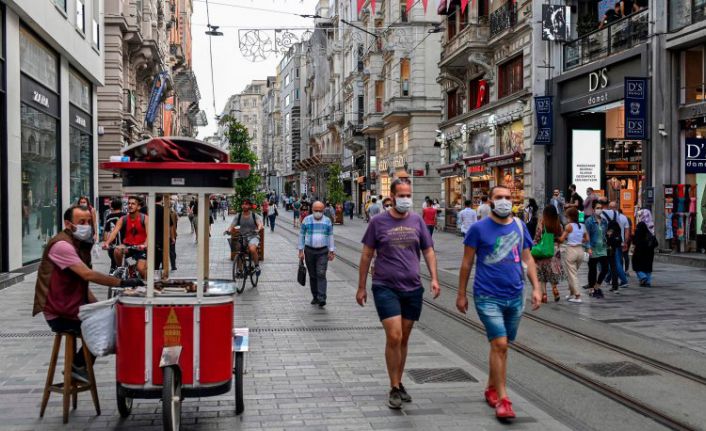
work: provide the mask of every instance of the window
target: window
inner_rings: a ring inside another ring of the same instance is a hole
[[[399,132],[396,132],[394,135],[394,152],[397,153],[399,152]]]
[[[290,105],[290,95],[286,95],[285,100],[285,107]]]
[[[285,74],[284,84],[286,88],[289,85],[290,81],[290,75],[288,74],[286,76]]]
[[[300,98],[300,89],[298,88],[296,89],[295,90],[295,100],[299,100]]]
[[[405,3],[402,3],[400,6],[400,21],[404,23],[408,22],[409,19],[408,14],[407,7]]]
[[[65,12],[66,12],[67,6],[67,0],[54,0],[55,5],[60,9]]]
[[[522,90],[524,86],[523,67],[523,61],[521,53],[520,55],[499,66],[498,93],[498,98],[502,98]]]
[[[94,0],[92,4],[92,43],[96,48],[100,48],[100,1]]]
[[[478,17],[487,19],[489,15],[489,6],[490,0],[477,0],[478,6]]]
[[[22,29],[20,40],[20,67],[21,71],[39,82],[54,91],[58,91],[58,64],[55,54],[51,51],[42,43],[26,30]]]
[[[383,112],[384,85],[384,81],[379,80],[375,82],[375,112],[379,113]]]
[[[92,148],[93,148],[91,106],[91,84],[76,72],[72,70],[69,75],[69,94],[70,106],[69,111],[70,133],[69,137],[70,179],[70,190],[71,202],[75,201],[81,196],[92,196],[93,160]]]
[[[358,125],[362,125],[363,123],[364,111],[364,96],[362,95],[358,95],[357,117],[357,121]]]
[[[401,84],[400,94],[404,97],[408,97],[410,94],[409,84],[410,76],[410,58],[404,58],[400,60],[400,86]]]
[[[300,77],[300,70],[301,69],[297,68],[295,70],[295,77],[298,78]]]
[[[384,146],[385,140],[382,138],[381,138],[378,140],[379,150],[384,150],[385,144]]]
[[[84,0],[76,0],[76,28],[80,30],[83,33],[85,33],[85,5]]]
[[[409,128],[404,128],[402,131],[402,151],[405,152],[408,150],[409,136]]]
[[[284,125],[285,133],[288,133],[290,130],[291,122],[291,118],[290,113],[287,113],[285,116],[285,123]]]
[[[462,107],[461,96],[456,88],[447,93],[447,119],[450,119],[462,114]]]
[[[706,101],[706,96],[704,84],[704,55],[703,48],[699,46],[687,50],[682,53],[682,81],[685,87],[681,89],[682,95],[682,104],[688,104]]]
[[[89,82],[72,70],[69,76],[69,99],[71,103],[89,113],[91,112],[91,87]]]
[[[473,110],[481,107],[489,102],[489,93],[488,84],[485,79],[478,78],[473,80],[469,84],[469,110]]]

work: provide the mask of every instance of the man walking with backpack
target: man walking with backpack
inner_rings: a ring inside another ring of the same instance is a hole
[[[609,203],[609,209],[604,209],[601,215],[606,221],[607,225],[605,235],[609,258],[614,262],[613,269],[617,271],[617,276],[620,282],[618,286],[610,289],[611,292],[618,293],[619,288],[623,288],[628,287],[628,282],[623,265],[623,253],[627,253],[627,244],[626,239],[629,234],[629,225],[626,217],[620,214],[617,210],[617,205],[615,201]],[[604,206],[608,203],[606,199],[601,202]]]
[[[464,314],[468,311],[467,284],[475,260],[477,263],[473,291],[476,311],[485,328],[490,345],[489,366],[490,370],[488,383],[485,392],[485,398],[489,406],[495,409],[496,417],[500,419],[511,419],[515,417],[506,389],[507,359],[508,343],[515,340],[524,308],[524,272],[522,264],[526,264],[528,277],[532,285],[531,301],[534,311],[540,307],[542,296],[535,264],[531,254],[532,238],[523,221],[512,216],[512,192],[504,186],[495,186],[490,193],[492,211],[490,216],[472,225],[465,238],[465,248],[459,278],[459,285],[456,303],[457,309]]]

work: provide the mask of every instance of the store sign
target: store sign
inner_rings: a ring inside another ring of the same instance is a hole
[[[687,138],[685,141],[686,146],[685,151],[685,173],[706,173],[706,139]]]
[[[70,123],[71,127],[77,128],[86,133],[92,134],[92,125],[91,116],[87,114],[73,105],[70,105],[69,110]]]
[[[443,178],[458,176],[463,176],[463,171],[462,166],[458,164],[453,164],[455,165],[446,166],[438,168],[439,176]]]
[[[625,139],[637,139],[642,140],[647,139],[647,92],[648,82],[647,78],[629,77],[625,77],[624,89],[625,95],[625,107],[624,111],[625,119]]]
[[[481,165],[477,165],[473,166],[468,166],[467,171],[468,174],[472,174],[481,173],[485,172],[486,169],[485,166]]]
[[[535,99],[535,107],[537,118],[537,133],[534,144],[537,145],[552,145],[553,115],[553,100],[552,96],[537,96]]]
[[[600,190],[601,184],[601,130],[586,130],[574,129],[572,132],[572,160],[573,174],[572,183],[576,184],[577,190],[585,190],[589,187]]]
[[[49,90],[42,85],[24,75],[21,75],[21,100],[28,105],[34,108],[53,116],[58,117],[59,115],[59,99],[57,94]]]

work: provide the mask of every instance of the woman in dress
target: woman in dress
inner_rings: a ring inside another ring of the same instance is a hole
[[[633,240],[634,250],[632,258],[633,268],[637,275],[640,281],[640,286],[647,287],[651,287],[654,251],[658,244],[654,234],[654,225],[651,212],[647,209],[641,209],[638,213],[638,222]]]
[[[539,243],[544,232],[550,233],[554,235],[554,247],[555,253],[553,257],[547,258],[535,258],[537,268],[538,278],[542,286],[543,295],[542,300],[545,304],[547,301],[547,283],[552,284],[552,290],[555,302],[560,301],[560,294],[558,288],[558,284],[566,278],[564,270],[562,266],[561,255],[559,248],[559,239],[562,234],[562,228],[556,208],[552,205],[547,205],[543,211],[542,218],[537,227],[535,235],[535,243]]]

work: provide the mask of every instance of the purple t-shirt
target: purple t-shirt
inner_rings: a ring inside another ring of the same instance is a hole
[[[433,241],[423,220],[418,214],[409,212],[409,216],[402,219],[396,219],[388,211],[371,219],[362,240],[363,244],[378,251],[374,268],[373,283],[382,285],[402,291],[412,291],[422,287],[420,275],[420,251],[433,247]]]

